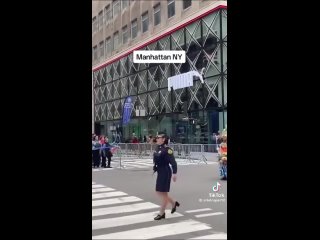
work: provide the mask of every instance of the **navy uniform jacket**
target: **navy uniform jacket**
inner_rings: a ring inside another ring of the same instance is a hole
[[[111,152],[112,144],[111,146],[109,142],[105,143],[104,143],[102,147],[107,147],[103,149],[102,148],[100,152],[101,156],[106,157],[112,157],[113,155]]]
[[[163,168],[167,168],[169,165],[169,163],[172,167],[172,171],[174,175],[175,174],[177,173],[177,164],[174,157],[172,148],[169,147],[165,145],[158,145],[154,153],[154,159],[153,157],[154,167],[154,171],[156,171]]]

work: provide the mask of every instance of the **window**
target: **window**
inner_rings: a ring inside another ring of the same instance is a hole
[[[103,11],[100,11],[98,15],[98,22],[99,20],[98,30],[101,30],[103,25]]]
[[[191,6],[192,1],[190,0],[183,0],[183,9],[185,9]]]
[[[143,33],[147,31],[148,31],[148,27],[149,23],[148,18],[148,12],[147,12],[143,14],[142,17],[142,31]]]
[[[109,56],[110,55],[112,51],[111,39],[109,36],[106,40],[106,55]]]
[[[169,18],[175,15],[175,1],[173,0],[168,0],[168,18]]]
[[[160,4],[161,3],[157,4],[154,8],[154,26],[158,25],[159,23],[160,25],[161,19]]]
[[[129,0],[122,0],[122,9],[125,9],[129,4]]]
[[[106,24],[110,22],[112,19],[112,12],[109,4],[107,7],[106,5],[105,12],[105,16],[106,14],[105,18],[105,22]]]
[[[93,49],[93,59],[96,60],[97,60],[98,56],[97,55],[97,46],[94,46]]]
[[[97,25],[97,21],[95,16],[92,20],[92,33],[95,33],[96,31]]]
[[[102,40],[99,44],[99,46],[100,58],[103,58],[104,56],[104,43]]]
[[[135,37],[136,39],[138,30],[137,25],[137,19],[136,19],[132,21],[131,24],[131,36],[133,40]]]
[[[120,0],[113,0],[113,16],[116,17],[120,11],[120,6],[121,8],[120,4]]]
[[[104,24],[107,24],[107,7],[105,7],[104,10]]]
[[[119,45],[119,34],[120,33],[116,32],[115,31],[113,40],[114,42],[114,50],[118,49]]]
[[[127,25],[123,27],[122,30],[123,44],[127,43],[128,39],[128,30]]]
[[[218,66],[218,52],[216,52],[213,59],[215,64]]]

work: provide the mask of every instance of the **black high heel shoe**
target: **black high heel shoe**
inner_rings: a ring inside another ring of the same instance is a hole
[[[161,220],[162,218],[165,219],[165,213],[163,213],[163,215],[158,214],[154,219],[155,220]]]
[[[174,206],[171,211],[171,215],[172,214],[176,211],[176,207],[179,207],[180,206],[179,202],[176,201]]]

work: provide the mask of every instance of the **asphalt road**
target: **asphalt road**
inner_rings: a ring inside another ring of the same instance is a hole
[[[170,214],[171,206],[168,206],[166,212],[166,218],[159,221],[152,220],[159,210],[160,201],[155,192],[155,186],[156,174],[152,175],[152,168],[122,169],[110,169],[103,171],[93,171],[93,239],[152,239],[187,239],[199,237],[204,237],[198,239],[226,239],[227,227],[227,182],[219,179],[218,163],[208,164],[203,163],[196,165],[178,166],[178,174],[177,182],[172,182],[169,195],[174,199],[178,201],[181,205],[175,214]]]

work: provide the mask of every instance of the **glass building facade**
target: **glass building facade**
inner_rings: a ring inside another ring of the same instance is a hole
[[[128,142],[134,132],[142,140],[143,136],[154,135],[161,131],[166,132],[175,143],[213,143],[212,133],[219,131],[226,127],[227,117],[227,9],[220,9],[200,19],[195,20],[188,25],[179,28],[175,31],[138,50],[186,50],[186,63],[180,64],[137,64],[133,62],[131,53],[93,72],[94,110],[95,131],[99,134],[103,134],[112,138],[116,133],[121,134],[121,142]],[[204,84],[199,80],[195,80],[192,87],[168,91],[168,77],[194,70],[199,71],[204,68]],[[131,96],[135,108],[132,112],[130,123],[122,127],[122,110],[126,96]],[[145,116],[136,116],[136,109],[142,109],[146,112]]]

